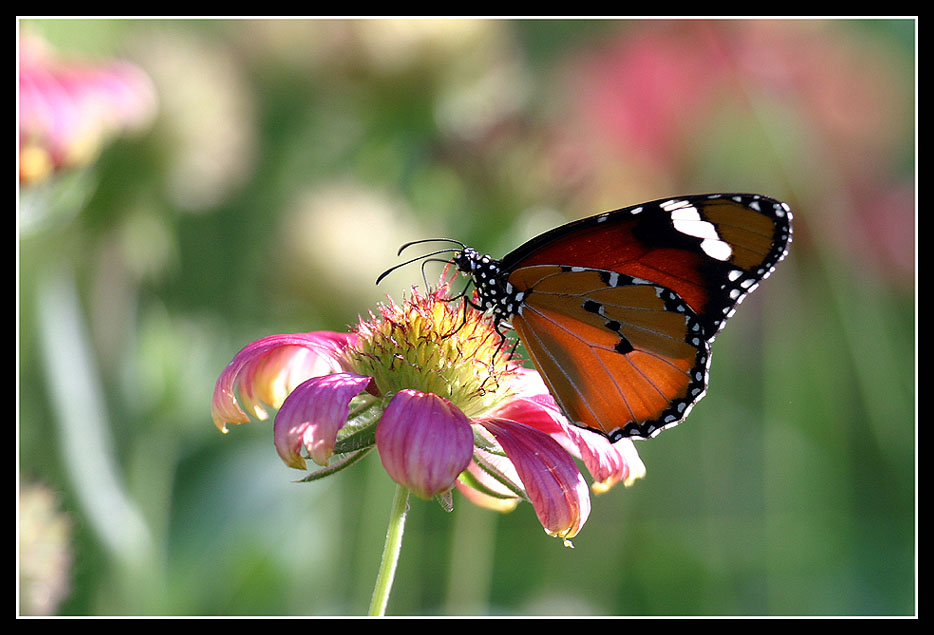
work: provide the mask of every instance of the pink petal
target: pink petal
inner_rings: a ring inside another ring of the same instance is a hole
[[[612,443],[602,435],[588,430],[569,425],[566,428],[566,434],[576,447],[574,454],[580,457],[594,479],[592,488],[595,493],[605,492],[621,481],[627,486],[645,474],[645,467],[632,441],[625,439]]]
[[[346,424],[351,400],[370,386],[373,379],[369,377],[347,373],[338,373],[309,379],[294,389],[285,400],[275,419],[274,436],[276,448],[284,462],[291,467],[304,469],[306,464],[301,452],[302,446],[306,449],[310,458],[319,465],[327,465],[334,448],[338,431]]]
[[[213,422],[225,433],[227,425],[244,423],[250,420],[238,402],[238,393],[244,407],[261,420],[268,416],[263,404],[278,408],[293,389],[308,378],[342,370],[337,356],[347,345],[353,343],[355,336],[350,334],[319,331],[315,332],[267,336],[249,344],[238,353],[222,372],[215,386],[212,407]]]
[[[466,469],[471,460],[473,448],[473,434],[469,419],[449,401],[435,394],[406,389],[396,393],[383,414],[376,431],[376,441],[383,466],[392,478],[418,496],[427,499],[451,489],[460,473]]]
[[[582,460],[595,481],[592,489],[599,494],[621,481],[628,485],[645,474],[645,468],[633,443],[628,440],[621,440],[614,444],[603,436],[568,423],[551,396],[534,394],[527,397],[516,398],[502,405],[490,416],[522,422],[550,435],[568,452]]]
[[[571,456],[549,435],[528,425],[506,419],[485,419],[478,422],[494,435],[514,465],[541,523],[548,533],[566,540],[576,535],[590,514],[590,500],[587,485]]]
[[[530,426],[547,434],[560,444],[565,450],[574,456],[580,458],[581,454],[578,445],[576,434],[570,435],[569,431],[581,430],[570,424],[562,413],[553,398],[550,394],[535,394],[530,396],[517,398],[505,403],[490,414],[490,418],[502,418],[520,422]]]
[[[490,414],[490,418],[503,418],[524,423],[552,435],[564,433],[564,424],[566,420],[550,395],[532,395],[514,398],[502,404]]]

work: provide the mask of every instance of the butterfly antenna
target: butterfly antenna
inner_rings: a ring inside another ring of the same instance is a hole
[[[459,250],[455,248],[446,248],[416,257],[394,266],[380,274],[376,281],[377,285],[390,273],[400,268],[418,261],[429,258],[436,255],[444,253],[451,253]],[[400,253],[406,247],[415,243],[410,243],[400,248]],[[425,242],[423,241],[415,241],[418,242]]]
[[[466,249],[466,245],[458,240],[447,238],[433,238],[429,239],[423,239],[409,242],[402,245],[398,250],[397,255],[401,255],[404,250],[413,245],[426,243],[429,242],[450,242],[456,244],[462,249]],[[453,248],[448,251],[455,251]],[[434,253],[442,253],[441,251]]]

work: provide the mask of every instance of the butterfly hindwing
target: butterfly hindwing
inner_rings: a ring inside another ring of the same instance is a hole
[[[511,322],[561,407],[575,423],[602,433],[612,440],[624,437],[650,437],[681,420],[705,392],[710,355],[708,341],[694,312],[673,291],[652,283],[606,270],[547,265],[517,268],[510,277],[511,284],[524,291],[521,308]]]

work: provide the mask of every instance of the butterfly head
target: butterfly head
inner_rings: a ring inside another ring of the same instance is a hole
[[[476,290],[476,301],[474,307],[483,311],[491,311],[497,323],[507,320],[520,310],[523,293],[515,288],[508,281],[508,272],[503,268],[502,261],[469,247],[466,247],[455,255],[452,261],[459,271],[470,279]]]
[[[451,261],[458,271],[472,279],[478,288],[487,284],[489,280],[494,279],[500,272],[500,262],[487,254],[483,254],[471,247],[466,247],[455,253]]]
[[[476,290],[476,300],[467,300],[473,307],[482,311],[491,311],[497,323],[505,321],[518,312],[523,295],[521,291],[517,291],[507,280],[507,275],[502,266],[502,262],[459,241],[446,239],[426,239],[407,243],[400,248],[399,253],[413,245],[429,242],[445,242],[454,243],[457,247],[447,247],[410,259],[383,272],[377,279],[377,284],[392,271],[415,262],[422,261],[423,276],[427,288],[428,285],[423,266],[429,262],[439,262],[452,265],[472,283]],[[451,254],[449,259],[435,258],[441,254]]]

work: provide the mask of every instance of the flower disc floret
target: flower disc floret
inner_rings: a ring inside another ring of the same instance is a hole
[[[371,320],[361,320],[356,329],[357,342],[345,350],[345,364],[359,374],[372,377],[382,394],[392,394],[408,388],[438,395],[452,401],[463,413],[472,418],[491,409],[511,396],[510,387],[518,365],[509,358],[510,343],[494,327],[490,317],[476,311],[465,311],[447,299],[447,287],[443,287],[425,296],[416,291],[400,306],[394,302],[381,306],[379,319],[371,314]]]

